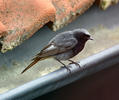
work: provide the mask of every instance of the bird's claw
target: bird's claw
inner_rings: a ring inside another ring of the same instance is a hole
[[[67,72],[68,70],[71,75],[71,71],[70,68],[69,68],[66,66],[62,66],[62,68],[66,68],[67,70]]]
[[[80,67],[78,68],[81,68],[80,64],[71,60],[68,60],[71,62],[68,64],[74,64],[78,66]]]

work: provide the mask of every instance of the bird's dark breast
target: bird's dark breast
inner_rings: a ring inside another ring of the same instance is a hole
[[[60,54],[55,55],[55,58],[61,60],[67,60],[75,56],[81,51],[82,51],[83,47],[84,49],[85,42],[84,44],[80,43],[78,43],[74,48],[70,50]]]
[[[73,56],[77,55],[78,53],[82,51],[85,45],[85,43],[78,43],[73,49]]]

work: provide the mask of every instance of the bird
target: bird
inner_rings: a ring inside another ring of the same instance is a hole
[[[33,66],[38,62],[42,60],[44,60],[51,57],[58,61],[60,63],[65,67],[67,68],[66,65],[61,61],[65,61],[67,60],[71,62],[72,63],[77,64],[79,64],[70,59],[72,58],[78,54],[78,53],[82,51],[85,45],[88,40],[93,40],[93,39],[90,34],[86,29],[82,29],[78,28],[79,29],[75,29],[71,31],[66,31],[58,34],[50,40],[48,44],[33,58],[31,63],[21,72],[21,74],[23,73]]]

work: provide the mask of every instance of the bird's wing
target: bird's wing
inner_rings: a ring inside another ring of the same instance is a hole
[[[59,54],[67,51],[68,50],[72,49],[78,42],[77,41],[75,38],[71,38],[69,39],[65,39],[61,41],[57,42],[59,41],[53,41],[49,43],[51,44],[49,44],[41,50],[41,52],[35,56],[43,57],[46,57],[53,56],[57,54]]]

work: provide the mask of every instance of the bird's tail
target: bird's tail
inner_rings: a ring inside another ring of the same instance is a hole
[[[46,59],[44,58],[37,57],[33,59],[32,63],[27,66],[21,73],[22,74],[25,72],[34,65],[39,61],[44,60],[42,59]]]

